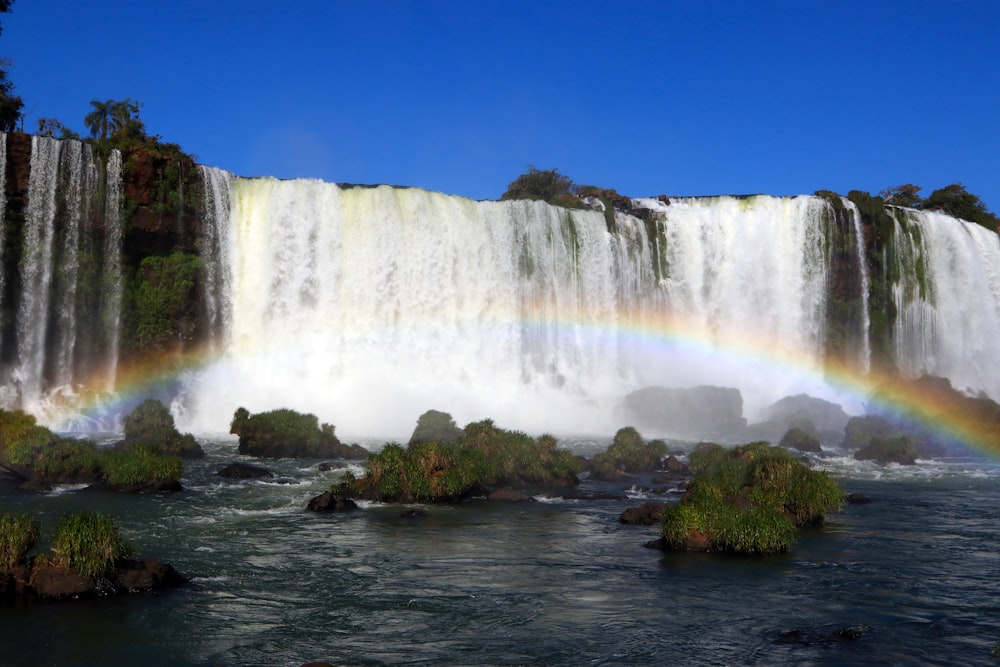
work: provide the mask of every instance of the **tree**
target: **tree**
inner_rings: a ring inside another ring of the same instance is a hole
[[[905,184],[887,188],[879,193],[886,203],[898,206],[913,208],[919,208],[924,201],[918,194],[922,187],[911,184]]]
[[[38,134],[42,136],[53,137],[57,137],[61,139],[79,139],[78,135],[59,121],[59,119],[44,117],[38,119]]]
[[[922,208],[930,210],[940,210],[955,217],[979,224],[996,232],[1000,219],[986,208],[985,203],[977,196],[967,191],[964,185],[956,183],[934,191],[923,203]]]
[[[551,201],[555,196],[569,194],[573,188],[573,181],[555,169],[547,170],[539,170],[533,165],[528,165],[528,171],[518,177],[510,183],[506,192],[501,196],[501,200],[529,199]]]
[[[14,85],[7,77],[7,62],[0,62],[0,131],[7,132],[15,131],[22,116],[22,111],[24,104],[21,97],[13,94]]]
[[[109,99],[105,101],[94,100],[90,102],[92,110],[83,120],[92,137],[100,139],[105,139],[115,136],[140,139],[145,137],[145,126],[139,118],[141,104],[129,98],[118,100]]]

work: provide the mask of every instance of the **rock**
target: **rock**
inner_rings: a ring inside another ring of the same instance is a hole
[[[625,397],[624,408],[627,419],[639,426],[674,435],[695,435],[709,433],[723,435],[737,432],[747,426],[742,414],[743,406],[742,397],[739,389],[710,386],[700,386],[688,388],[670,388],[659,386],[650,386],[630,393]]]
[[[86,490],[92,490],[96,491],[104,489],[122,493],[172,493],[182,491],[183,487],[179,480],[171,480],[161,481],[153,480],[139,484],[113,484],[106,482],[89,486]]]
[[[870,446],[874,438],[882,438],[892,435],[897,429],[886,419],[877,415],[866,415],[851,418],[845,426],[843,448],[857,450]]]
[[[349,511],[358,509],[357,504],[351,499],[341,494],[328,491],[311,499],[307,505],[307,509],[312,511],[331,512]]]
[[[400,514],[400,518],[407,518],[411,519],[426,516],[426,512],[424,510],[417,508],[412,508],[407,510]]]
[[[807,453],[822,453],[819,439],[815,436],[798,427],[793,427],[788,430],[781,439],[779,445],[784,448],[796,449],[800,452]]]
[[[812,423],[814,430],[810,433],[817,436],[830,435],[842,433],[850,418],[841,405],[804,394],[784,397],[761,411],[764,421],[774,422],[780,426],[781,433],[795,426],[800,426],[804,422]]]
[[[179,573],[171,564],[162,562],[153,558],[147,558],[140,561],[127,561],[121,565],[117,571],[117,585],[129,593],[140,592],[147,592],[163,588],[179,587],[189,581]]]
[[[856,493],[852,493],[845,496],[845,501],[849,504],[869,504],[872,502],[871,499],[861,494]]]
[[[871,444],[855,453],[854,458],[858,460],[873,460],[879,464],[897,463],[903,465],[915,465],[917,453],[914,445],[909,436],[899,434],[888,437],[872,439]]]
[[[487,496],[488,500],[492,501],[515,502],[534,502],[534,497],[521,489],[507,488],[502,488],[491,491]]]
[[[632,507],[625,510],[620,517],[620,522],[624,524],[633,525],[653,525],[658,524],[661,520],[663,512],[666,506],[664,503],[648,502],[644,502],[638,507]]]
[[[228,465],[216,472],[216,475],[222,477],[230,479],[243,479],[274,478],[273,472],[265,468],[248,464],[236,462]]]
[[[59,598],[76,597],[93,593],[96,589],[96,584],[92,578],[83,576],[72,570],[47,564],[34,567],[28,585],[37,596],[49,598]]]

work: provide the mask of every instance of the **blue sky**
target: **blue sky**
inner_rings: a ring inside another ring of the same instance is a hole
[[[465,1],[461,2],[186,0],[167,2],[52,0],[16,0],[3,21],[0,54],[11,59],[10,77],[26,104],[26,130],[35,129],[38,117],[54,117],[81,133],[90,100],[129,97],[141,101],[147,130],[179,144],[201,162],[248,176],[311,177],[340,182],[412,185],[475,198],[497,198],[527,164],[558,169],[578,183],[612,187],[630,196],[766,193],[780,195],[859,189],[873,192],[910,181],[930,191],[958,181],[1000,213],[1000,3],[991,0],[840,2]]]

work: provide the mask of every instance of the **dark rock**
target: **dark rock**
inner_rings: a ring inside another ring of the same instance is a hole
[[[171,564],[162,562],[153,558],[147,558],[140,561],[126,561],[120,565],[117,571],[117,585],[129,592],[147,592],[163,588],[179,587],[189,581],[179,573]]]
[[[400,518],[417,518],[425,516],[427,514],[424,510],[417,508],[412,508],[407,510],[400,514]]]
[[[75,597],[94,593],[96,589],[96,584],[92,578],[83,576],[72,570],[48,564],[44,564],[34,567],[28,585],[37,596],[49,598],[60,598]]]
[[[661,474],[654,478],[653,482],[657,484],[664,484],[686,480],[691,477],[691,472],[687,465],[677,459],[674,455],[669,455],[663,464],[664,469]]]
[[[227,465],[215,473],[218,476],[231,479],[244,479],[273,478],[274,476],[272,472],[266,468],[238,462]]]
[[[487,498],[492,501],[515,502],[533,502],[534,498],[523,490],[511,488],[504,488],[496,489],[488,493]]]
[[[737,432],[747,426],[742,414],[743,406],[742,397],[739,389],[710,386],[700,386],[688,388],[670,388],[658,386],[651,386],[632,392],[625,397],[624,407],[627,419],[639,426],[677,435],[689,435],[710,433],[723,435]]]
[[[917,450],[909,436],[898,434],[897,435],[881,438],[874,438],[868,446],[856,452],[854,458],[858,460],[873,460],[879,464],[897,463],[903,465],[916,465]]]
[[[871,499],[861,494],[856,493],[852,493],[845,496],[845,502],[852,504],[869,504],[872,502]]]
[[[644,502],[638,507],[631,507],[625,510],[620,517],[620,522],[624,524],[633,525],[651,525],[658,524],[661,520],[663,512],[666,506],[664,503],[648,502]]]
[[[668,550],[667,544],[665,539],[662,537],[654,540],[649,541],[643,544],[643,548],[666,550]]]
[[[358,509],[357,504],[351,499],[341,494],[328,491],[311,499],[307,505],[307,509],[312,511],[331,512],[349,511]]]
[[[121,484],[117,485],[106,482],[89,486],[86,490],[109,490],[122,493],[137,493],[141,494],[150,493],[175,493],[183,490],[182,483],[178,480],[171,480],[161,481],[153,480],[139,484]]]

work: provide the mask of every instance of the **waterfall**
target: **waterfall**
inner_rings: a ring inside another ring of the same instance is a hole
[[[871,319],[869,302],[870,298],[870,281],[868,265],[865,250],[865,239],[862,226],[861,213],[855,204],[846,198],[841,198],[843,204],[850,214],[854,226],[856,252],[861,282],[861,307],[862,319],[860,335],[859,366],[867,374],[871,368],[871,346],[870,337]]]
[[[757,408],[801,388],[802,378],[739,349],[742,343],[777,350],[808,370],[813,384],[822,361],[827,253],[823,234],[825,203],[813,197],[681,200],[668,206],[651,200],[637,201],[657,216],[653,224],[619,213],[613,235],[600,212],[559,209],[540,202],[478,202],[417,189],[342,187],[312,180],[234,179],[224,254],[218,258],[232,284],[223,289],[232,312],[223,358],[200,374],[187,391],[184,411],[188,429],[223,430],[236,407],[258,410],[287,406],[316,413],[348,433],[406,436],[420,413],[431,408],[450,411],[459,422],[490,417],[507,426],[539,431],[607,432],[618,426],[612,409],[627,392],[645,385],[716,384],[741,387],[753,395],[747,404]],[[698,352],[692,348],[693,340],[708,343]]]
[[[115,388],[118,362],[122,295],[122,241],[123,233],[121,217],[121,206],[122,184],[121,171],[122,161],[120,152],[114,148],[109,156],[106,171],[105,226],[104,261],[102,272],[102,283],[104,287],[105,300],[102,315],[108,350],[106,391],[113,392]]]
[[[1000,349],[994,343],[992,334],[1000,330],[1000,239],[992,230],[937,212],[896,208],[890,209],[895,221],[893,252],[896,281],[893,286],[893,296],[897,311],[894,333],[897,366],[908,376],[928,374],[949,378],[957,389],[973,393],[984,392],[995,399],[1000,397]]]
[[[39,411],[41,397],[50,294],[52,275],[52,257],[59,153],[63,143],[51,138],[33,136],[27,206],[25,216],[24,254],[21,265],[22,295],[17,317],[18,353],[14,378],[19,387],[22,406],[29,411]]]
[[[74,352],[77,340],[77,292],[80,268],[79,251],[82,219],[89,214],[91,194],[96,184],[90,146],[73,141],[63,143],[60,171],[59,205],[60,209],[57,253],[54,259],[54,323],[51,368],[49,373],[51,388],[66,393],[72,393]]]
[[[218,341],[228,333],[231,321],[231,305],[229,297],[231,278],[229,253],[232,241],[227,236],[231,230],[229,223],[231,203],[231,186],[232,174],[219,169],[199,166],[204,192],[201,209],[202,222],[199,249],[203,266],[203,299],[205,306],[205,325],[210,335],[210,348],[214,350]]]

